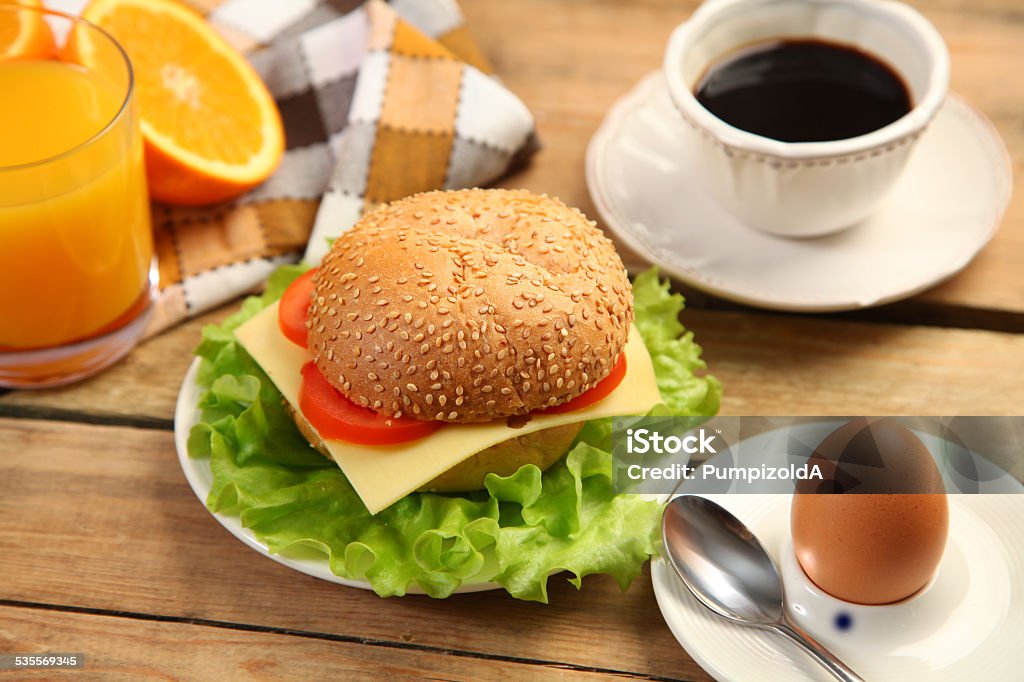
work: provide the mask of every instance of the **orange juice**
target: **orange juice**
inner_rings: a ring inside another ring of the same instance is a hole
[[[0,351],[53,346],[92,336],[110,326],[146,294],[153,247],[143,165],[142,142],[131,100],[104,75],[77,65],[47,60],[0,61],[0,304]]]

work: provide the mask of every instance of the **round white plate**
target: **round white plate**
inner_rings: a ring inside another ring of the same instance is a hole
[[[787,239],[749,228],[715,203],[701,187],[700,169],[687,154],[682,119],[674,108],[660,72],[647,76],[613,107],[587,148],[586,175],[591,195],[604,222],[625,246],[686,284],[731,301],[773,309],[810,312],[858,309],[909,297],[948,278],[964,268],[994,234],[1008,202],[1012,185],[1011,161],[1005,147],[989,120],[952,93],[916,148],[901,179],[873,217],[836,235],[811,239]]]
[[[1024,649],[1019,645],[1024,626],[1024,499],[1016,495],[950,495],[950,537],[938,575],[926,593],[907,604],[930,617],[906,629],[885,626],[844,642],[842,633],[810,632],[823,641],[842,659],[869,682],[962,682],[966,680],[1018,680],[1024,667]],[[834,679],[792,644],[774,634],[735,625],[711,612],[694,598],[665,559],[659,558],[652,563],[653,586],[662,615],[678,641],[709,674],[722,682],[801,681],[826,682]],[[789,495],[722,495],[713,497],[752,529],[779,564],[789,547]]]
[[[195,495],[204,506],[212,485],[213,477],[208,459],[188,457],[187,444],[188,434],[200,418],[198,403],[203,390],[195,383],[200,361],[197,357],[191,364],[180,389],[175,412],[175,443],[181,467]],[[346,579],[332,573],[325,555],[312,549],[289,550],[281,553],[271,553],[267,546],[255,537],[253,532],[241,525],[240,517],[211,513],[214,518],[234,536],[256,551],[286,566],[311,576],[350,587],[373,590],[367,581]],[[461,593],[475,592],[502,588],[496,583],[488,581],[471,582],[462,583],[454,592]],[[413,583],[408,589],[409,594],[423,594],[423,590]]]
[[[791,552],[789,525],[790,494],[708,494],[747,524],[768,549],[786,577],[787,594],[796,595],[804,612],[815,613],[825,625],[801,624],[870,682],[933,682],[1016,679],[1024,668],[1024,651],[1019,644],[1024,625],[1024,484],[991,463],[969,452],[985,481],[979,489],[989,494],[950,494],[950,533],[945,554],[934,582],[917,598],[891,607],[847,607],[865,626],[844,634],[831,627],[832,612],[843,603],[820,593],[795,565]],[[710,675],[721,681],[740,682],[770,680],[826,681],[832,678],[787,641],[772,634],[732,624],[709,611],[694,598],[664,558],[652,561],[652,583],[663,617],[679,642]],[[785,466],[791,436],[804,443],[818,442],[842,422],[826,420],[763,433],[743,440],[730,450],[737,467],[763,463],[770,467]],[[944,441],[935,435],[915,432],[937,460],[950,455]],[[942,468],[948,486],[953,484],[948,468]],[[700,492],[683,485],[682,492]]]

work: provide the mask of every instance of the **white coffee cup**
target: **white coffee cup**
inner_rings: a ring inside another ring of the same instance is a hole
[[[746,224],[776,234],[794,237],[810,237],[833,233],[853,225],[870,215],[899,177],[915,143],[945,100],[949,77],[949,53],[937,30],[920,14],[905,4],[884,0],[709,0],[672,33],[662,66],[672,100],[686,123],[689,146],[709,189],[719,202]],[[857,137],[827,142],[784,142],[741,130],[718,118],[697,101],[694,91],[705,71],[738,48],[777,38],[812,38],[855,47],[882,60],[896,71],[908,86],[913,107],[910,112],[887,126]]]

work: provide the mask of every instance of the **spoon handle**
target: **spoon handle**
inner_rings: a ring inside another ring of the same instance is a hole
[[[857,674],[822,645],[801,630],[784,621],[770,626],[773,630],[787,637],[802,648],[833,675],[836,679],[842,682],[864,682],[863,678]]]

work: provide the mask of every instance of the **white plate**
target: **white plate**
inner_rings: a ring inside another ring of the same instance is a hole
[[[196,383],[200,359],[193,361],[186,374],[179,393],[175,413],[175,442],[181,467],[195,495],[204,506],[212,484],[213,477],[208,458],[195,459],[188,456],[187,445],[188,434],[200,418],[198,403],[203,391]],[[346,579],[332,573],[325,554],[312,550],[290,550],[279,553],[271,553],[267,546],[258,539],[252,531],[242,526],[239,517],[212,513],[214,518],[225,528],[248,546],[279,563],[311,576],[350,587],[373,590],[367,581]],[[468,593],[502,588],[499,584],[484,580],[465,582],[456,589],[455,593]],[[408,587],[409,594],[423,594],[423,590],[414,584]]]
[[[1024,666],[1024,649],[1019,644],[1024,621],[1024,485],[994,465],[975,456],[975,464],[988,475],[981,489],[991,494],[950,495],[950,535],[936,579],[922,594],[899,605],[857,608],[824,595],[803,576],[791,554],[789,526],[790,494],[708,494],[747,524],[771,552],[784,577],[790,608],[796,600],[806,616],[798,622],[870,682],[941,682],[1019,679]],[[787,641],[772,634],[732,624],[710,612],[694,598],[664,558],[652,561],[652,583],[663,617],[679,642],[710,675],[721,681],[740,682],[770,680],[826,681],[832,678]],[[731,450],[737,466],[765,463],[768,467],[785,465],[790,435],[803,443],[818,442],[839,423],[824,421],[759,434],[744,440]],[[843,634],[830,626],[837,608],[853,614],[864,626]],[[941,438],[918,431],[918,435],[938,460],[947,454]]]
[[[842,635],[810,632],[827,643],[848,665],[871,682],[953,682],[1019,679],[1024,666],[1024,650],[1020,643],[1024,622],[1024,499],[1016,495],[958,495],[950,497],[950,537],[938,577],[925,594],[908,604],[934,616],[903,633],[886,628],[843,646]],[[786,640],[766,632],[734,625],[712,613],[695,599],[664,559],[659,558],[652,563],[652,584],[663,616],[679,643],[711,675],[722,682],[801,681],[825,682],[834,679]],[[789,495],[722,495],[713,497],[752,529],[778,562],[789,548]]]
[[[815,239],[789,239],[768,234],[746,226],[715,203],[701,187],[698,168],[691,166],[681,130],[685,124],[672,104],[660,72],[646,77],[613,107],[588,146],[586,169],[588,187],[599,213],[616,237],[639,255],[685,283],[720,297],[755,306],[790,311],[833,311],[863,308],[909,297],[948,278],[964,268],[994,234],[1008,202],[1012,185],[1011,161],[1004,145],[989,120],[952,93],[917,146],[900,181],[873,217],[839,234]]]

